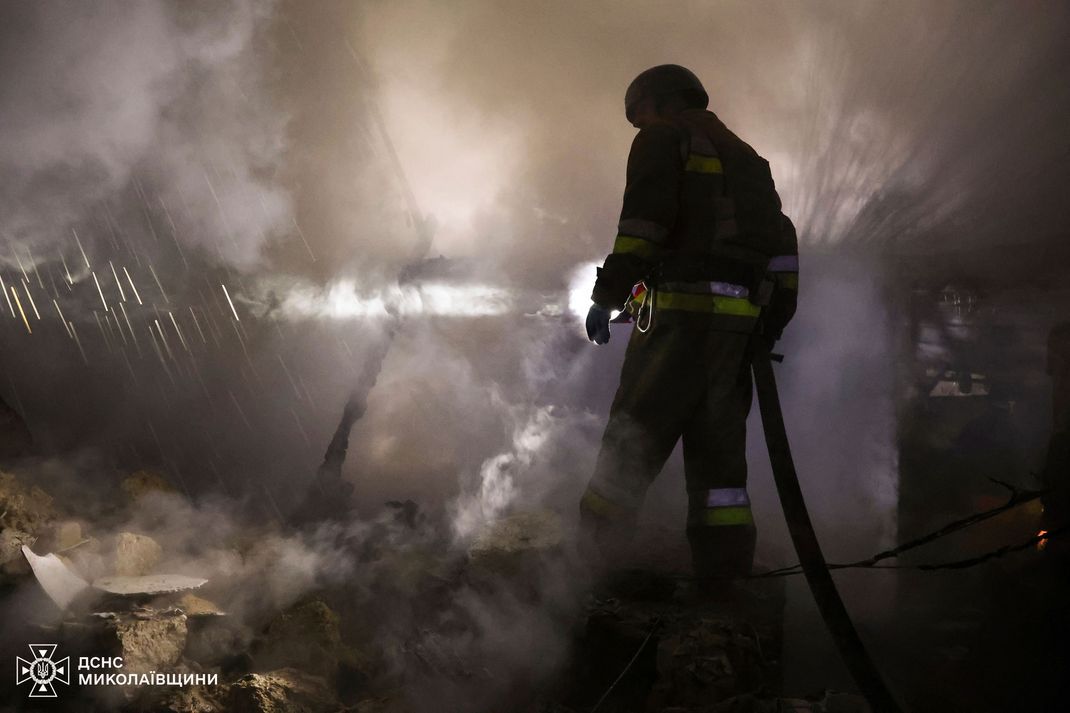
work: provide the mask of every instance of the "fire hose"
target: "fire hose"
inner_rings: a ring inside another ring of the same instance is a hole
[[[858,634],[833,580],[816,536],[799,483],[789,445],[771,361],[778,356],[770,353],[770,346],[764,339],[755,338],[753,348],[752,365],[764,432],[775,482],[791,538],[810,589],[821,615],[850,674],[875,713],[900,713],[901,709],[888,688]]]

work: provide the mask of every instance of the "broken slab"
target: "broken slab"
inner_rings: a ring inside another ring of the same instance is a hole
[[[129,577],[146,575],[150,573],[162,557],[162,548],[155,540],[148,536],[129,532],[121,532],[116,536],[115,549],[114,571],[116,575]]]
[[[315,713],[339,710],[341,705],[325,679],[293,668],[284,668],[268,672],[248,674],[232,684],[227,699],[227,710],[236,713]]]
[[[55,554],[37,556],[27,545],[20,548],[35,576],[47,595],[62,609],[68,608],[75,599],[92,590],[121,597],[144,598],[196,589],[207,583],[207,579],[174,574],[157,574],[141,576],[121,576],[105,577],[94,580],[91,585],[72,571],[68,564]]]
[[[207,579],[174,574],[153,574],[141,576],[115,576],[99,578],[92,583],[93,588],[109,594],[136,597],[153,596],[195,589],[200,587],[207,583]]]

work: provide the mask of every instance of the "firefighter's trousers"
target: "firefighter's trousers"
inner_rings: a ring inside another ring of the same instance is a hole
[[[748,334],[714,330],[699,314],[692,319],[661,320],[648,333],[633,330],[593,476],[581,502],[581,521],[588,536],[593,537],[603,553],[611,557],[626,549],[646,492],[677,443],[682,438],[688,503],[687,533],[696,575],[701,578],[731,577],[747,573],[751,567],[756,533],[746,490],[746,422],[752,399]]]

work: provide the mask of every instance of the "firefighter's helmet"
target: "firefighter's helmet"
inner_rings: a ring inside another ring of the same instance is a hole
[[[636,105],[648,96],[659,98],[676,95],[684,99],[690,108],[707,108],[709,101],[709,97],[701,82],[695,74],[686,68],[676,64],[666,64],[653,67],[642,72],[633,80],[626,91],[625,102],[626,115],[629,121],[633,121],[633,113]]]

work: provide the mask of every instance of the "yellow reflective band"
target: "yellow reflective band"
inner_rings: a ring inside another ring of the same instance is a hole
[[[655,252],[657,248],[655,244],[647,240],[641,238],[619,234],[616,238],[613,249],[613,253],[618,254],[624,253],[637,255],[644,258],[651,257]]]
[[[777,281],[779,286],[785,289],[798,290],[798,273],[777,273]]]
[[[708,526],[729,526],[754,524],[753,515],[750,507],[742,506],[724,507],[703,510],[693,518],[693,524]]]
[[[707,294],[665,293],[658,292],[655,296],[655,309],[673,309],[687,311],[734,315],[744,317],[759,317],[761,308],[746,299]]]
[[[611,519],[616,519],[623,518],[630,515],[631,511],[624,507],[611,502],[589,488],[581,498],[580,508],[600,516]]]
[[[701,155],[692,153],[689,156],[685,166],[685,171],[692,172],[712,174],[719,174],[723,173],[723,169],[722,164],[719,158]]]

